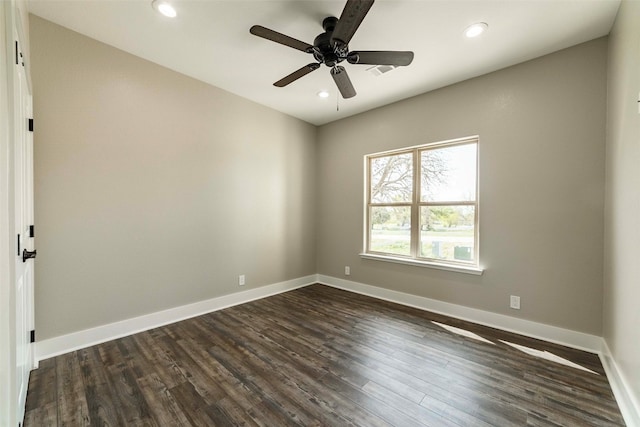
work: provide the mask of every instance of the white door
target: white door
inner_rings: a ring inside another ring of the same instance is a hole
[[[16,63],[14,69],[14,132],[15,176],[14,180],[15,190],[15,233],[16,237],[15,268],[15,288],[16,306],[15,311],[16,341],[16,380],[17,412],[18,422],[22,422],[24,411],[30,370],[34,367],[31,340],[31,331],[33,327],[33,300],[34,258],[29,258],[34,250],[33,226],[33,147],[32,132],[29,131],[31,114],[31,98],[21,53],[17,42]],[[14,40],[18,40],[17,33]]]

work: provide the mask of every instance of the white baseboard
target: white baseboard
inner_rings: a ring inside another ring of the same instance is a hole
[[[597,336],[522,319],[436,300],[410,294],[364,284],[324,275],[318,275],[318,282],[333,287],[412,307],[437,313],[523,335],[599,354],[602,348],[602,338]]]
[[[600,358],[615,397],[625,421],[628,427],[640,427],[640,402],[633,394],[628,382],[618,367],[614,359],[606,342],[603,339],[602,353],[601,351]]]
[[[62,354],[161,326],[244,303],[303,287],[317,282],[317,274],[303,277],[206,300],[153,313],[52,338],[36,342],[35,353],[36,361],[47,359]]]

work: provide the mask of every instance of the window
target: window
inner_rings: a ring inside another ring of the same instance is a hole
[[[367,175],[366,202],[366,231],[365,254],[411,260],[429,264],[474,267],[478,267],[478,232],[477,167],[478,137],[430,144],[412,148],[366,156]]]

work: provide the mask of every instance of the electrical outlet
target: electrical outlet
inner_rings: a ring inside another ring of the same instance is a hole
[[[510,308],[515,309],[520,309],[520,297],[518,296],[511,295],[510,298]]]
[[[245,284],[245,275],[239,275],[238,280],[238,285],[240,286],[244,286]]]
[[[347,276],[351,275],[350,274],[350,266],[345,266],[344,273]]]

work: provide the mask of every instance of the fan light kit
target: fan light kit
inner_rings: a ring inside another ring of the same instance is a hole
[[[312,45],[256,24],[250,28],[250,33],[257,36],[301,51],[312,55],[316,62],[306,65],[274,83],[275,87],[283,87],[320,68],[323,64],[330,68],[330,73],[343,98],[351,98],[357,94],[348,76],[346,69],[338,64],[345,60],[350,64],[406,66],[412,62],[415,53],[408,51],[350,51],[348,44],[351,39],[374,3],[374,0],[347,0],[346,4],[339,19],[332,16],[325,18],[322,23],[324,31],[316,37]]]
[[[481,23],[477,23],[473,24],[466,28],[464,32],[465,36],[469,38],[473,38],[477,37],[482,34],[488,29],[488,25],[486,23],[482,22]]]
[[[160,13],[165,16],[172,18],[177,16],[177,12],[173,6],[167,2],[163,0],[152,0],[152,7]]]
[[[322,90],[317,93],[317,95],[318,97],[323,98],[328,98],[330,94],[329,93],[329,92],[325,90]]]

